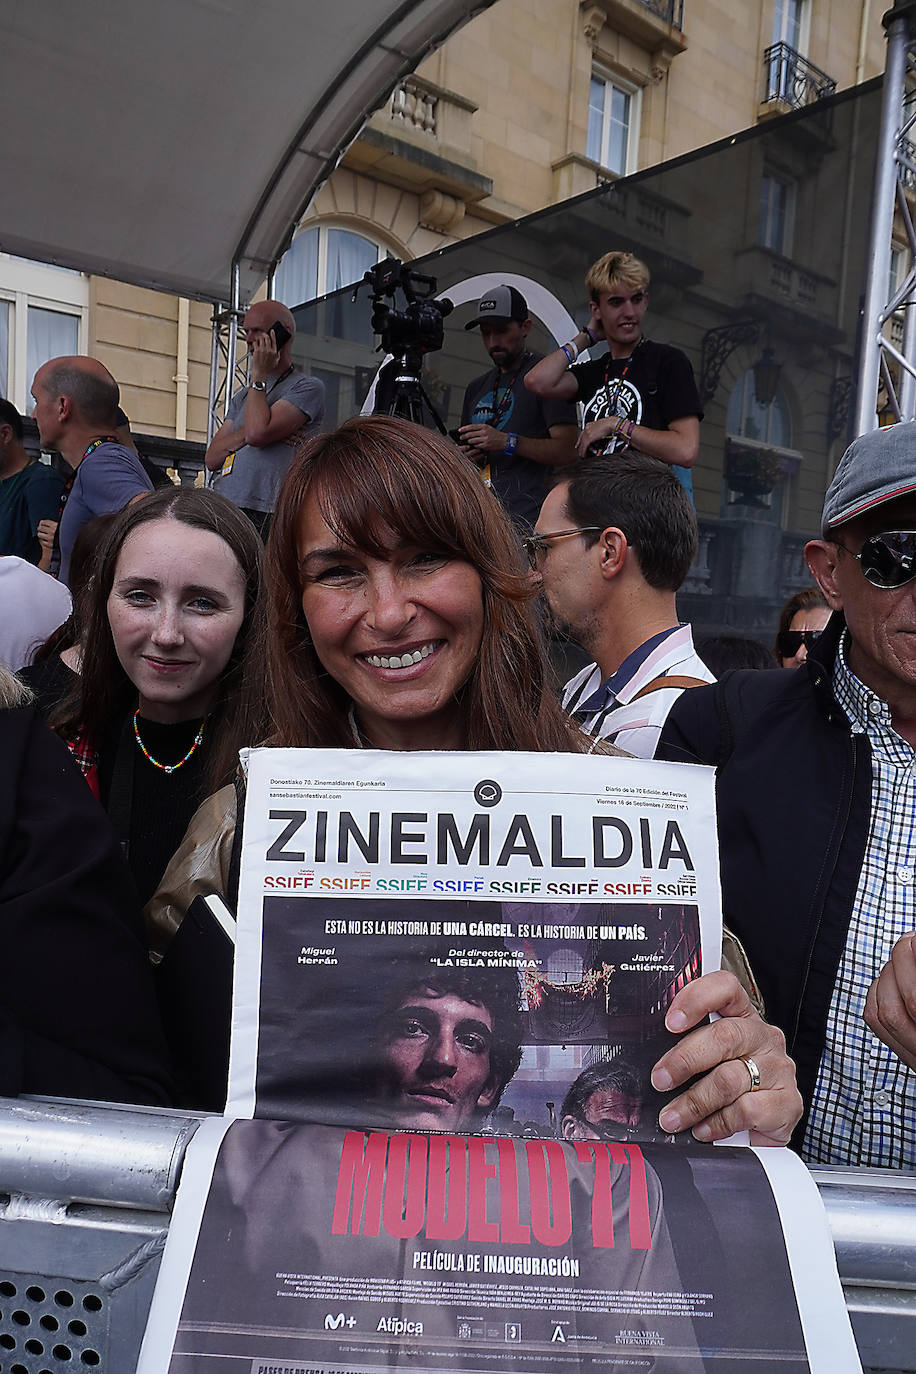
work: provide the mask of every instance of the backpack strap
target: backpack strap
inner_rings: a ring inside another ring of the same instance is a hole
[[[653,692],[667,688],[684,689],[711,685],[708,681],[690,676],[676,676],[672,675],[657,677],[637,692],[631,700],[635,701]]]

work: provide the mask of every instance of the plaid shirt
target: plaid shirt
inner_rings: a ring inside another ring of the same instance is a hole
[[[100,793],[98,770],[98,755],[96,750],[89,742],[85,734],[81,732],[66,741],[67,747],[86,779],[91,791],[99,799]]]
[[[846,660],[847,634],[843,634],[832,679],[837,702],[849,718],[853,733],[866,735],[871,748],[873,774],[871,816],[866,850],[827,1021],[827,1032],[802,1151],[806,1162],[916,1169],[916,1075],[867,1028],[862,1015],[868,989],[886,963],[898,938],[916,926],[916,752],[892,727],[889,707],[852,674]]]

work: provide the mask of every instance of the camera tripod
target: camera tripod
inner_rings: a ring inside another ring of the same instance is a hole
[[[425,427],[424,408],[432,418],[441,435],[447,435],[447,429],[420,381],[421,354],[414,350],[406,350],[388,360],[380,369],[376,389],[373,413],[398,417]]]

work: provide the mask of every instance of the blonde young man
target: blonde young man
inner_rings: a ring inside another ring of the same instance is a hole
[[[649,302],[649,273],[647,265],[628,252],[610,251],[593,264],[584,280],[590,297],[588,322],[569,342],[547,356],[525,375],[525,387],[542,397],[583,402],[585,422],[577,444],[578,456],[605,454],[631,447],[670,465],[688,492],[693,492],[690,471],[699,450],[699,425],[703,414],[691,364],[684,353],[673,347],[651,341],[643,335],[643,321]],[[581,352],[603,341],[608,344],[608,352],[597,359],[575,365]]]

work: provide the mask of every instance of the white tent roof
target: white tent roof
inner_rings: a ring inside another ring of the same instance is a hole
[[[197,298],[230,300],[232,263],[239,263],[241,300],[249,297],[287,243],[296,220],[366,118],[424,55],[491,0],[204,0],[3,0],[0,21],[3,76],[0,82],[0,250]]]

